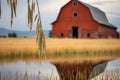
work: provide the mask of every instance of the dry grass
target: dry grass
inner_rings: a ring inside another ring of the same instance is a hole
[[[0,56],[12,56],[17,55],[15,56],[19,55],[17,56],[21,55],[22,56],[29,55],[33,55],[31,54],[35,55],[36,52],[37,54],[37,48],[35,43],[35,39],[31,39],[17,38],[0,38],[0,54],[1,52]]]
[[[59,72],[60,78],[62,80],[88,80],[90,74],[94,66],[100,63],[105,62],[103,61],[97,62],[97,63],[93,61],[85,61],[81,62],[71,62],[73,63],[69,62],[71,63],[67,62],[58,62],[54,63],[57,68],[58,72]]]
[[[120,39],[66,39],[61,39],[53,38],[55,39],[49,38],[46,39],[47,53],[47,57],[49,60],[56,61],[61,61],[80,60],[78,61],[83,60],[98,60],[103,59],[101,60],[108,59],[119,58],[120,56]],[[0,56],[1,58],[8,57],[36,57],[38,56],[37,52],[38,52],[37,50],[35,38],[4,38],[0,38]]]
[[[50,49],[59,49],[63,48],[61,49],[65,48],[70,49],[70,48],[75,49],[94,49],[92,48],[97,49],[114,49],[119,48],[120,50],[120,39],[67,39],[69,38],[64,39],[60,39],[56,38],[57,39],[52,39],[48,38],[50,39],[46,39],[47,44],[47,48]]]
[[[68,80],[66,79],[73,80],[87,80],[91,71],[94,66],[102,62],[117,58],[120,58],[120,39],[66,39],[59,39],[53,38],[55,39],[49,38],[46,39],[47,53],[47,60],[51,61],[57,68],[58,71],[60,76],[61,80]],[[0,62],[2,63],[12,61],[16,61],[21,58],[25,60],[28,60],[28,62],[32,60],[34,60],[39,61],[38,58],[38,52],[37,50],[35,38],[0,38]],[[32,59],[31,58],[32,56]]]

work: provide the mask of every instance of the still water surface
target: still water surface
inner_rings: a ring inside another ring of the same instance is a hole
[[[90,80],[120,80],[120,59],[115,59],[117,60],[113,60],[106,62],[105,62],[101,64],[99,64],[93,68],[93,70],[90,75]]]
[[[0,76],[1,80],[59,80],[59,76],[57,70],[55,66],[49,62],[45,62],[47,61],[43,62],[39,63],[40,62],[31,62],[33,61],[29,62],[22,61],[18,61],[16,62],[12,62],[1,64],[0,65]]]
[[[60,80],[60,79],[56,66],[51,63],[47,61],[42,61],[41,63],[37,61],[33,61],[29,60],[31,61],[17,60],[19,61],[12,61],[0,63],[0,80]],[[89,80],[120,80],[120,59],[115,59],[117,60],[108,61],[101,64],[99,64],[93,67],[93,69],[90,75]],[[69,68],[69,67],[70,66],[66,67]],[[70,74],[72,74],[71,72]]]

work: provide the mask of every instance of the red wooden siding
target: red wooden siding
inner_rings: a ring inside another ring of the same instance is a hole
[[[78,38],[87,38],[87,37],[91,38],[89,37],[93,38],[97,38],[101,37],[102,38],[110,36],[112,37],[116,37],[116,28],[112,28],[108,26],[102,25],[101,25],[96,21],[94,20],[92,15],[89,9],[89,8],[82,4],[83,3],[78,2],[78,5],[77,6],[73,6],[73,5],[72,1],[75,1],[73,0],[71,0],[71,1],[61,8],[60,12],[56,21],[52,23],[53,27],[52,25],[52,31],[53,37],[73,37],[73,29],[71,28],[76,27],[78,27]],[[74,13],[77,13],[77,16],[74,16]]]

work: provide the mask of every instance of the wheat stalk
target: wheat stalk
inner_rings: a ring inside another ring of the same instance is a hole
[[[38,2],[38,0],[36,0],[38,13],[36,15],[34,21],[37,21],[36,26],[36,33],[37,37],[36,35],[36,41],[38,49],[39,53],[38,51],[39,55],[40,60],[42,56],[43,53],[45,58],[46,58],[46,54],[45,56],[46,51],[46,47],[44,33],[42,27],[41,19],[39,7]],[[32,29],[33,19],[33,14],[35,10],[35,1],[32,0],[32,5],[30,5],[30,1],[28,0],[28,24],[30,28],[30,31]]]
[[[28,5],[28,25],[30,28],[30,32],[32,30],[33,18],[33,14],[35,11],[35,2],[36,1],[32,0],[32,4],[30,6],[30,1],[29,0],[27,1]]]
[[[38,0],[36,0],[38,13],[37,14],[35,17],[34,21],[37,21],[36,28],[36,36],[37,34],[36,41],[39,53],[39,56],[41,59],[42,55],[43,53],[45,58],[46,58],[45,52],[46,54],[46,48],[45,39],[44,32],[43,32],[41,20],[39,7],[38,2]],[[35,5],[35,0],[32,0],[32,2],[30,5],[30,0],[27,0],[28,8],[28,25],[30,29],[30,32],[32,30],[33,18],[33,14],[35,11],[35,7],[36,3]],[[12,26],[14,17],[16,17],[17,2],[17,0],[7,0],[7,4],[8,4],[11,10],[10,22],[11,28]],[[1,16],[1,0],[0,1],[0,18]]]
[[[1,0],[0,1],[0,19],[1,17]]]
[[[43,53],[45,58],[46,58],[46,47],[44,33],[42,27],[41,19],[39,7],[38,2],[38,0],[36,0],[37,4],[38,14],[36,16],[38,15],[37,23],[36,30],[36,36],[37,34],[36,41],[38,46],[40,58],[41,57]]]
[[[11,12],[10,23],[11,27],[12,27],[14,15],[16,18],[16,12],[17,4],[17,0],[7,0],[7,4],[10,6],[11,10]],[[1,4],[1,3],[0,2],[0,4]]]

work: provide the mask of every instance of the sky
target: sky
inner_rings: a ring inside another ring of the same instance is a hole
[[[15,18],[14,19],[12,28],[10,28],[10,8],[7,4],[7,0],[1,0],[2,6],[2,15],[0,21],[0,28],[5,28],[14,30],[29,31],[29,28],[27,22],[27,0],[18,0],[17,9],[17,17]],[[52,27],[51,23],[55,21],[57,17],[62,6],[63,6],[68,2],[71,0],[38,0],[39,2],[39,4],[41,16],[42,25],[44,30],[51,30],[52,28]],[[79,0],[82,1],[86,3],[96,7],[100,9],[104,12],[105,12],[106,15],[110,23],[118,27],[118,30],[120,30],[120,9],[119,11],[120,7],[120,0]],[[34,22],[33,27],[32,31],[33,30],[34,31],[36,29],[35,24]]]

